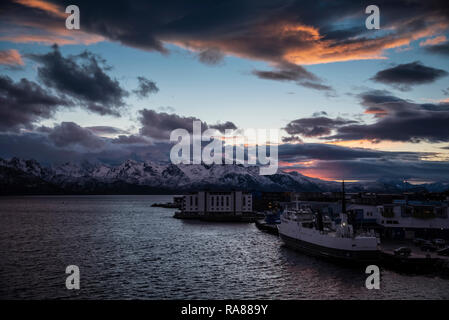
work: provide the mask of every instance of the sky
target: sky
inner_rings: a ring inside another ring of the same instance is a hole
[[[380,10],[380,29],[367,29],[365,8],[372,3],[356,1],[300,1],[286,0],[254,1],[75,1],[13,0],[0,3],[0,157],[33,158],[45,164],[87,160],[115,164],[130,158],[141,161],[167,161],[170,148],[169,133],[176,128],[191,130],[193,120],[202,120],[205,127],[221,129],[280,128],[283,139],[279,146],[280,169],[328,180],[374,180],[387,178],[404,179],[417,183],[449,180],[449,6],[447,1],[375,1]],[[80,11],[80,30],[67,30],[65,7],[76,4]]]

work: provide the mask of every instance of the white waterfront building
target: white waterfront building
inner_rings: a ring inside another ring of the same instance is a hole
[[[427,202],[414,201],[406,202],[403,200],[396,200],[392,204],[374,205],[366,205],[352,204],[348,206],[348,211],[353,211],[356,215],[356,219],[364,224],[371,223],[377,224],[383,231],[384,235],[390,238],[408,239],[412,239],[416,237],[426,237],[430,236],[439,237],[449,237],[449,209],[447,203],[443,202]]]
[[[396,201],[395,203],[378,206],[378,212],[377,223],[382,226],[388,228],[401,228],[405,230],[412,231],[421,229],[430,230],[435,229],[433,230],[449,231],[449,220],[448,215],[449,209],[446,203],[435,204],[416,201],[411,201],[407,204],[402,201]],[[411,232],[409,237],[412,237]]]
[[[240,191],[222,192],[211,192],[201,191],[197,193],[186,195],[184,197],[182,205],[182,212],[189,213],[205,214],[206,213],[222,213],[240,215],[243,213],[247,213],[252,212],[253,205],[252,194]]]

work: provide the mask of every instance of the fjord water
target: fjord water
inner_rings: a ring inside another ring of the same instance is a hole
[[[261,232],[252,224],[211,223],[179,220],[172,218],[174,210],[150,207],[152,203],[171,201],[171,196],[32,196],[26,197],[0,197],[0,299],[51,299],[58,298],[99,299],[449,299],[449,280],[431,276],[402,275],[388,270],[382,270],[381,290],[367,290],[364,285],[366,277],[363,269],[347,268],[300,254],[285,248],[277,237]],[[77,265],[80,269],[80,290],[67,290],[65,286],[65,268],[69,265]]]

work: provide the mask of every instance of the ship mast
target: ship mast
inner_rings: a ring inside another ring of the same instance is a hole
[[[403,179],[404,187],[404,191],[405,201],[405,205],[408,206],[408,202],[407,187],[407,182],[406,178]]]

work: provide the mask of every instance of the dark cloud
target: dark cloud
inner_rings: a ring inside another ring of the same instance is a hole
[[[316,161],[312,164],[303,165],[299,164],[283,167],[283,169],[298,170],[303,174],[333,180],[358,180],[373,181],[381,179],[397,179],[402,181],[403,179],[412,180],[449,182],[449,175],[445,173],[449,172],[449,166],[448,162],[436,161],[405,161],[394,159],[368,159],[360,160],[355,160]]]
[[[233,122],[227,121],[228,122],[213,124],[215,125],[210,125],[209,128],[216,129],[223,133],[228,129],[229,130],[236,130],[237,128],[237,127]]]
[[[447,162],[435,161],[421,161],[422,157],[430,157],[436,155],[435,153],[413,152],[396,152],[344,147],[335,145],[315,143],[306,143],[302,144],[284,144],[279,146],[279,151],[280,169],[293,170],[301,172],[303,174],[321,178],[334,180],[338,179],[357,180],[377,180],[381,178],[400,179],[432,180],[437,181],[449,181],[449,174],[441,174],[449,170],[449,165]]]
[[[50,127],[45,126],[35,127],[35,132],[42,133],[47,133],[47,134],[51,133],[53,129]]]
[[[149,141],[142,136],[136,135],[119,135],[118,137],[112,140],[112,143],[121,144],[149,144]]]
[[[333,119],[327,117],[321,116],[316,117],[304,118],[294,120],[288,123],[284,129],[288,133],[291,135],[300,135],[306,137],[316,137],[328,135],[335,129],[341,126],[358,122],[353,120],[346,120],[341,118]]]
[[[408,153],[388,152],[358,148],[351,148],[328,144],[316,143],[303,143],[301,144],[284,144],[279,146],[278,154],[280,160],[289,161],[293,162],[303,160],[348,160],[376,158],[408,157],[414,153]],[[418,156],[414,156],[415,160]]]
[[[336,29],[332,26],[329,26],[321,29],[320,31],[324,36],[327,40],[337,40],[335,41],[351,38],[358,35],[363,34],[367,31],[365,26],[361,24],[361,25],[344,29]]]
[[[376,4],[382,9],[382,28],[390,32],[374,33],[364,27],[365,14],[363,9],[370,3],[362,4],[349,0],[328,1],[324,0],[310,1],[293,0],[261,1],[244,0],[234,1],[216,1],[200,0],[188,3],[176,0],[159,2],[142,0],[129,1],[119,0],[113,2],[80,0],[76,3],[83,10],[82,25],[82,34],[99,36],[132,47],[168,53],[168,45],[175,44],[201,52],[214,48],[223,53],[272,63],[289,62],[301,65],[382,57],[385,50],[406,45],[418,37],[432,36],[446,27],[448,18],[447,1],[443,0],[414,1],[402,0],[379,0]],[[22,26],[22,31],[7,38],[20,37],[21,41],[32,41],[37,38],[30,37],[25,26],[32,25],[47,32],[37,40],[46,41],[50,38],[63,43],[98,41],[84,37],[78,38],[64,28],[64,16],[59,16],[46,9],[29,6],[30,1],[20,3],[4,0],[2,20],[14,26]],[[67,0],[51,1],[63,8],[72,3]]]
[[[370,91],[364,92],[358,96],[361,100],[361,104],[368,107],[380,107],[385,106],[385,108],[389,108],[393,109],[398,107],[403,108],[404,106],[407,107],[408,102],[405,100],[397,97],[393,95],[388,91],[384,90],[372,90]]]
[[[83,156],[80,152],[71,150],[65,150],[55,147],[53,143],[49,141],[46,135],[34,133],[13,134],[4,133],[0,133],[0,158],[6,158],[18,157],[24,159],[34,159],[44,164],[49,165],[62,162],[73,161],[79,161],[83,159]]]
[[[133,91],[137,96],[141,98],[145,98],[152,94],[159,92],[159,88],[157,87],[156,83],[144,77],[141,76],[137,77],[139,84],[139,88]]]
[[[442,181],[449,181],[449,163],[439,161],[418,161],[420,154],[407,153],[384,152],[366,149],[354,149],[323,144],[307,144],[303,145],[283,145],[279,146],[281,164],[280,169],[298,170],[304,174],[323,178],[355,180],[376,180],[381,177],[415,179]],[[169,143],[160,143],[149,145],[116,144],[95,150],[77,150],[69,146],[62,148],[56,146],[48,139],[47,135],[34,133],[12,134],[0,133],[0,158],[6,158],[17,157],[25,159],[35,159],[44,164],[49,165],[70,162],[80,162],[84,161],[99,162],[114,165],[119,164],[128,159],[139,161],[155,161],[168,160],[171,146]],[[303,164],[299,161],[308,161]],[[310,160],[314,160],[311,164]]]
[[[319,79],[314,75],[301,66],[296,65],[292,64],[282,64],[278,65],[274,71],[268,71],[254,70],[253,74],[262,79],[274,80],[279,81],[292,81],[311,80],[315,81]]]
[[[375,118],[380,118],[385,116],[392,112],[399,113],[407,113],[409,109],[413,109],[412,103],[403,99],[398,98],[394,96],[389,92],[384,90],[372,90],[358,95],[360,102],[365,108],[364,114],[372,114]]]
[[[279,146],[280,169],[298,170],[304,174],[323,178],[340,179],[376,180],[380,177],[416,179],[444,181],[449,178],[444,172],[449,172],[447,162],[420,161],[421,157],[432,156],[432,153],[393,152],[345,147],[327,144],[311,143],[302,144],[283,144]],[[102,147],[94,147],[97,142],[89,142],[92,137],[88,134],[89,130],[72,123],[68,125],[62,123],[54,128],[42,127],[42,133],[4,134],[0,133],[0,157],[9,158],[16,156],[27,159],[33,158],[45,164],[56,164],[69,161],[74,162],[89,161],[116,165],[128,159],[139,161],[168,161],[171,143],[151,143],[141,136],[120,136],[116,139],[102,138],[103,142]],[[78,147],[84,144],[84,148]],[[55,141],[56,132],[58,136]]]
[[[410,90],[411,86],[415,85],[431,83],[449,74],[445,70],[429,67],[424,65],[418,61],[410,63],[397,65],[397,66],[380,71],[371,79],[374,81],[379,82],[394,86],[402,91]]]
[[[449,42],[445,42],[440,44],[430,46],[426,46],[426,51],[431,53],[438,54],[444,56],[449,56]]]
[[[317,77],[311,73],[301,66],[289,63],[282,63],[277,65],[273,70],[269,71],[257,70],[253,70],[252,73],[261,79],[271,80],[278,81],[291,81],[305,87],[317,90],[326,90],[324,91],[334,90],[330,86],[322,84],[322,80]]]
[[[405,118],[401,118],[392,116],[384,117],[379,121],[373,124],[367,125],[355,125],[343,127],[339,129],[337,134],[333,136],[327,137],[328,139],[347,140],[354,140],[365,139],[377,141],[384,140],[410,142],[419,142],[423,140],[431,142],[438,142],[449,141],[449,130],[447,124],[449,120],[449,112],[439,114],[435,113],[417,113],[413,116]]]
[[[363,23],[366,16],[360,6],[349,0],[340,0],[335,2],[321,1],[308,2],[284,0],[276,1],[247,1],[213,2],[202,0],[187,4],[183,1],[168,1],[160,2],[134,1],[130,2],[120,1],[105,6],[102,2],[80,1],[76,4],[83,8],[83,28],[90,32],[127,45],[148,50],[155,50],[166,53],[165,43],[179,43],[192,48],[205,50],[214,48],[237,55],[268,61],[282,61],[291,56],[297,59],[315,61],[328,59],[331,61],[348,59],[348,51],[354,58],[377,54],[379,50],[393,46],[398,42],[412,39],[418,32],[429,29],[448,17],[445,2],[441,0],[429,0],[424,3],[380,0],[377,5],[382,8],[382,21],[384,29],[390,27],[391,32],[374,37],[368,33]],[[344,28],[340,27],[346,19],[360,19],[360,25]],[[57,1],[65,6],[69,1]],[[321,34],[317,34],[317,30],[323,30]]]
[[[35,159],[43,164],[50,165],[58,164],[68,162],[80,162],[84,161],[97,162],[114,165],[120,164],[124,161],[130,159],[138,161],[169,161],[169,155],[172,145],[168,143],[140,144],[130,143],[116,143],[117,139],[104,139],[105,144],[100,148],[80,147],[79,143],[72,143],[59,147],[51,140],[47,134],[34,132],[27,132],[20,134],[11,134],[0,133],[0,158],[7,158],[18,157],[24,159]],[[47,128],[51,130],[54,128]]]
[[[72,122],[63,122],[60,124],[55,126],[48,135],[49,139],[58,147],[64,147],[72,145],[79,145],[91,149],[101,148],[106,142],[101,138],[92,133],[89,129],[84,128]]]
[[[140,121],[142,125],[140,132],[141,136],[150,137],[156,139],[165,140],[169,139],[171,132],[176,129],[184,129],[191,133],[193,128],[193,121],[202,121],[195,117],[184,117],[173,113],[169,114],[164,112],[158,112],[148,109],[139,110],[140,116]],[[201,122],[202,130],[210,128],[218,130],[224,134],[224,130],[229,129],[235,130],[238,127],[233,123],[227,120],[226,122],[209,125],[205,122]]]
[[[300,84],[300,85],[305,87],[317,90],[326,91],[332,91],[333,89],[331,86],[325,85],[319,83],[315,83],[307,81],[306,81],[298,83]]]
[[[119,128],[108,126],[91,126],[89,127],[84,127],[87,129],[91,131],[95,134],[97,135],[106,134],[112,134],[110,135],[119,134],[123,134],[128,132]]]
[[[208,48],[208,49],[201,51],[198,55],[198,57],[199,61],[205,64],[210,65],[216,65],[220,64],[223,60],[224,58],[224,54],[219,49],[215,48]]]
[[[49,92],[36,83],[25,79],[15,82],[7,76],[0,76],[0,131],[6,131],[10,130],[15,131],[22,127],[27,128],[31,128],[34,123],[41,120],[51,118],[60,106],[70,106],[71,102]]]
[[[163,112],[159,113],[153,110],[148,109],[144,109],[139,111],[140,117],[140,121],[142,126],[140,130],[140,134],[144,136],[153,138],[155,139],[168,140],[170,136],[171,131],[178,129],[185,129],[189,132],[192,132],[193,121],[199,121],[199,119],[194,117],[186,117],[180,116],[176,114],[170,114]]]
[[[393,96],[390,92],[382,90],[375,90],[359,94],[360,102],[365,108],[365,113],[374,115],[376,122],[368,124],[354,120],[341,118],[333,119],[323,116],[319,116],[308,118],[303,118],[292,121],[284,128],[290,135],[300,135],[306,137],[319,137],[324,140],[370,140],[375,143],[383,140],[409,142],[425,141],[430,142],[442,142],[449,141],[449,103],[445,102],[439,103],[429,103],[419,104]]]
[[[117,80],[111,78],[106,72],[110,69],[102,58],[88,51],[82,53],[77,55],[62,56],[57,45],[54,45],[51,52],[44,54],[30,54],[26,56],[39,64],[37,69],[38,77],[45,85],[73,98],[82,106],[92,112],[104,115],[120,116],[120,109],[125,106],[123,99],[128,95],[127,91],[123,89]]]
[[[445,95],[449,95],[449,87],[446,89],[442,89],[442,91]]]
[[[375,123],[369,124],[355,124],[338,127],[336,135],[325,137],[323,139],[354,140],[365,139],[377,141],[384,140],[410,142],[418,142],[424,140],[430,142],[442,142],[449,141],[449,127],[447,124],[449,120],[449,103],[427,104],[418,104],[395,97],[385,91],[371,91],[360,95],[363,105],[367,106],[368,113],[372,113],[375,108],[377,113],[382,114]]]
[[[300,138],[296,136],[290,136],[286,137],[282,137],[282,142],[285,143],[303,143],[303,140]]]
[[[406,100],[402,99],[392,95],[389,91],[383,90],[373,90],[362,93],[358,96],[362,105],[366,108],[364,113],[369,114],[373,114],[374,116],[379,118],[389,114],[393,113],[398,116],[406,116],[410,114],[415,112],[416,106],[413,102]]]
[[[5,2],[2,7],[2,21],[17,28],[12,28],[13,34],[0,39],[21,42],[33,41],[65,43],[93,43],[104,38],[129,46],[146,50],[155,50],[168,55],[170,45],[174,44],[199,53],[199,59],[206,63],[215,63],[220,60],[221,54],[234,56],[266,62],[273,66],[285,64],[300,65],[383,58],[386,50],[405,46],[416,40],[431,37],[447,29],[448,12],[446,0],[431,0],[419,2],[404,0],[380,0],[376,3],[382,10],[382,28],[389,31],[374,33],[364,27],[365,14],[363,9],[366,5],[357,4],[352,0],[328,1],[324,0],[310,1],[293,0],[261,1],[244,0],[236,1],[215,1],[201,0],[190,3],[178,0],[158,2],[142,0],[129,1],[119,0],[113,2],[78,0],[77,5],[83,8],[82,31],[76,33],[63,29],[65,16],[59,16],[47,8],[29,1],[18,3],[13,1]],[[287,79],[294,76],[277,67],[272,71],[257,70],[253,73],[266,79]],[[303,77],[299,84],[312,89],[330,91],[327,85]],[[63,8],[72,3],[67,0],[51,1]],[[29,34],[30,30],[42,32],[38,36]],[[92,108],[97,111],[102,108]]]
[[[382,117],[388,114],[388,110],[386,108],[378,107],[372,106],[374,107],[368,107],[365,111],[366,114],[372,114],[376,117]]]

